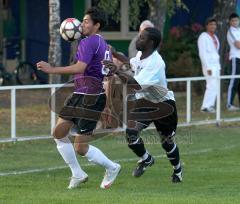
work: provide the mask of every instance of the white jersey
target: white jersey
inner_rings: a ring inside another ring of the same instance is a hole
[[[175,100],[173,92],[168,90],[167,87],[167,83],[165,69],[165,64],[162,58],[158,52],[154,51],[151,55],[146,58],[141,60],[140,58],[142,54],[143,53],[139,51],[136,56],[130,60],[130,63],[134,72],[134,78],[143,89],[143,91],[139,92],[136,93],[136,98],[144,98],[153,102],[157,102],[169,100]]]
[[[218,39],[216,35],[214,35],[217,45],[217,48],[216,46],[213,39],[207,32],[203,32],[199,37],[198,40],[198,44],[199,56],[201,61],[203,73],[205,75],[207,75],[207,70],[211,70],[214,74],[216,71],[221,69],[220,62],[220,57],[218,52],[219,50],[220,44]]]
[[[231,26],[228,31],[227,34],[227,40],[230,47],[229,59],[231,60],[233,58],[240,58],[240,49],[235,46],[234,43],[236,41],[240,41],[240,28],[238,28]]]

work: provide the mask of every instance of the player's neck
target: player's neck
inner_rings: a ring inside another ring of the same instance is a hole
[[[231,27],[236,28],[238,28],[238,26],[232,25],[231,26]]]
[[[150,56],[150,55],[155,51],[151,49],[150,51],[150,49],[148,50],[142,51],[142,54],[140,58],[142,60]]]
[[[88,36],[97,35],[99,35],[99,30],[91,30],[93,31],[89,33]]]
[[[215,33],[211,31],[207,31],[207,33],[211,36],[213,36]]]

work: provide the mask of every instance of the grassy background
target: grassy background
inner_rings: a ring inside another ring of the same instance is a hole
[[[239,170],[239,149],[240,145],[239,132],[239,123],[233,124],[224,124],[220,127],[210,126],[198,126],[179,128],[177,132],[177,142],[180,148],[182,161],[184,164],[184,182],[180,184],[171,184],[170,179],[172,169],[168,162],[162,149],[155,131],[146,131],[142,134],[148,149],[156,158],[155,165],[148,169],[144,175],[140,178],[132,178],[131,173],[136,164],[137,159],[134,155],[128,148],[125,142],[123,134],[109,135],[101,139],[94,141],[93,144],[100,148],[112,159],[119,160],[122,166],[122,171],[118,178],[112,187],[106,191],[99,188],[104,172],[103,168],[96,166],[90,166],[85,158],[79,157],[79,161],[85,170],[89,175],[89,181],[77,189],[67,191],[66,187],[69,181],[70,173],[69,169],[65,168],[53,170],[46,170],[46,168],[61,167],[65,165],[58,153],[53,140],[43,140],[0,144],[0,173],[11,173],[34,169],[41,169],[43,172],[17,175],[0,176],[0,203],[8,204],[15,203],[57,203],[158,203],[215,203],[219,204],[234,203],[239,203],[240,198],[239,187],[240,189]]]

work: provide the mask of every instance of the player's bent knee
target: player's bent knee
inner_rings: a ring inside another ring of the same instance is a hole
[[[161,139],[162,147],[165,151],[169,152],[171,149],[172,151],[172,149],[175,145],[174,140],[174,136],[162,136]]]
[[[72,124],[70,124],[67,122],[63,123],[61,123],[57,124],[52,133],[53,137],[57,139],[59,139],[63,138],[68,135],[69,131],[70,127],[71,129]]]
[[[168,131],[166,132],[158,132],[161,140],[162,145],[163,143],[167,143],[170,144],[175,142],[175,131],[170,132]]]
[[[52,136],[56,139],[60,139],[64,138],[67,134],[65,134],[61,131],[56,128],[55,128],[52,133]]]
[[[127,127],[126,132],[126,139],[129,145],[133,144],[134,143],[138,140],[139,136],[139,132],[138,131],[133,129],[128,129]]]
[[[89,148],[85,145],[87,144],[78,143],[74,143],[74,148],[77,153],[82,156],[85,156],[86,153],[88,149]]]

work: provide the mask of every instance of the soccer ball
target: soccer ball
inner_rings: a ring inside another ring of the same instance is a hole
[[[79,39],[81,36],[82,29],[81,27],[81,23],[78,19],[74,18],[67,18],[61,23],[60,30],[61,37],[65,40],[70,42]]]

